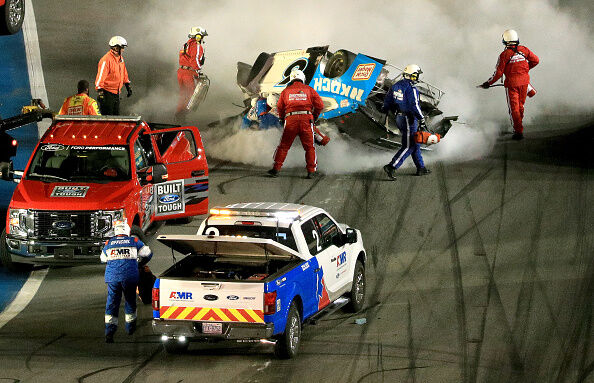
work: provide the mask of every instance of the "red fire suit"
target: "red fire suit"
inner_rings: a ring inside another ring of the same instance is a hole
[[[314,132],[313,125],[324,107],[322,99],[314,89],[300,81],[294,81],[281,92],[277,106],[280,121],[284,121],[284,130],[279,144],[274,155],[274,164],[273,169],[279,171],[296,136],[299,136],[305,152],[306,165],[308,173],[313,173],[316,169],[316,154],[314,146]]]
[[[519,46],[507,46],[505,50],[499,56],[495,72],[487,82],[490,86],[504,75],[505,75],[504,85],[506,89],[506,93],[510,117],[515,133],[519,134],[523,133],[523,128],[522,121],[524,113],[524,105],[530,80],[529,71],[539,63],[539,58],[525,46],[517,45]]]
[[[190,38],[179,52],[179,63],[180,67],[177,72],[177,74],[180,91],[176,114],[183,113],[185,108],[189,101],[195,89],[195,79],[201,70],[205,60],[203,44],[198,44],[195,38]]]

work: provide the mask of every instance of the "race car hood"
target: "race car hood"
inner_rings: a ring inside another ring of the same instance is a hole
[[[183,254],[205,254],[214,255],[218,257],[237,258],[260,259],[270,259],[287,260],[306,259],[297,252],[277,242],[270,239],[241,237],[223,236],[183,235],[162,235],[156,238],[164,244]]]
[[[50,183],[34,180],[22,180],[17,187],[12,198],[11,207],[16,208],[21,208],[45,210],[110,210],[122,208],[128,195],[133,192],[133,185],[131,181],[113,182],[104,184],[94,183],[76,183],[70,182]]]

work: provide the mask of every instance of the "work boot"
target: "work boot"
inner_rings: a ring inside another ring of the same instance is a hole
[[[266,173],[268,173],[270,177],[274,178],[278,177],[279,171],[273,168],[271,169]]]
[[[133,335],[136,329],[136,321],[131,321],[133,322],[126,323],[126,330],[128,334],[129,335]]]
[[[307,176],[305,177],[308,179],[313,179],[317,177],[318,175],[318,173],[314,171],[315,172],[308,172]]]
[[[387,174],[389,178],[393,181],[397,179],[396,178],[394,174],[395,170],[390,164],[385,164],[387,165],[384,165],[383,169]]]
[[[421,176],[430,174],[431,172],[430,170],[424,167],[422,168],[417,169],[416,176]]]
[[[114,335],[112,334],[106,334],[105,337],[105,342],[108,343],[114,343]]]
[[[518,140],[518,141],[523,139],[524,138],[523,133],[514,133],[512,137],[513,140]]]

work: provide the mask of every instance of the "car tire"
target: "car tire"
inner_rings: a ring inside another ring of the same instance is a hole
[[[361,261],[357,260],[356,262],[351,290],[348,295],[349,301],[345,308],[347,311],[355,313],[362,309],[365,302],[365,296],[366,284],[365,269]]]
[[[134,225],[131,227],[130,234],[132,237],[136,237],[146,244],[146,239],[144,233],[140,227],[136,225]]]
[[[301,337],[301,320],[299,312],[294,302],[292,302],[289,309],[284,333],[279,336],[275,345],[274,351],[276,356],[281,359],[289,359],[293,358],[297,355]]]
[[[25,0],[6,0],[5,5],[0,7],[0,35],[14,34],[21,30],[22,25],[24,20],[25,12]]]
[[[354,60],[355,54],[349,51],[345,50],[339,50],[333,54],[328,61],[324,69],[324,76],[328,78],[334,78],[342,76],[349,68]]]
[[[189,346],[189,342],[188,341],[181,343],[175,339],[171,339],[164,342],[163,346],[166,352],[170,354],[178,354],[186,352]]]
[[[0,240],[0,264],[6,269],[10,271],[14,271],[15,267],[14,263],[12,261],[10,254],[7,249],[6,238],[6,230],[4,230],[1,235]]]

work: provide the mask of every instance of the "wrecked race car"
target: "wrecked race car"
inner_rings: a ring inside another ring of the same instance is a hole
[[[237,84],[245,95],[244,128],[257,126],[259,119],[248,117],[256,105],[261,105],[258,116],[271,115],[270,119],[274,119],[275,105],[262,106],[264,100],[275,100],[271,95],[279,95],[288,83],[291,71],[295,69],[302,70],[306,77],[306,83],[315,89],[324,100],[324,109],[320,117],[319,125],[324,129],[325,124],[330,123],[335,124],[341,132],[372,146],[389,149],[400,146],[399,134],[393,113],[387,116],[381,110],[386,93],[394,83],[401,79],[402,69],[393,66],[380,59],[342,49],[333,53],[328,50],[328,46],[271,53],[262,52],[252,66],[238,61]],[[416,86],[419,90],[421,108],[425,116],[429,132],[444,137],[458,116],[443,117],[441,112],[437,107],[444,92],[438,88],[421,80]]]

